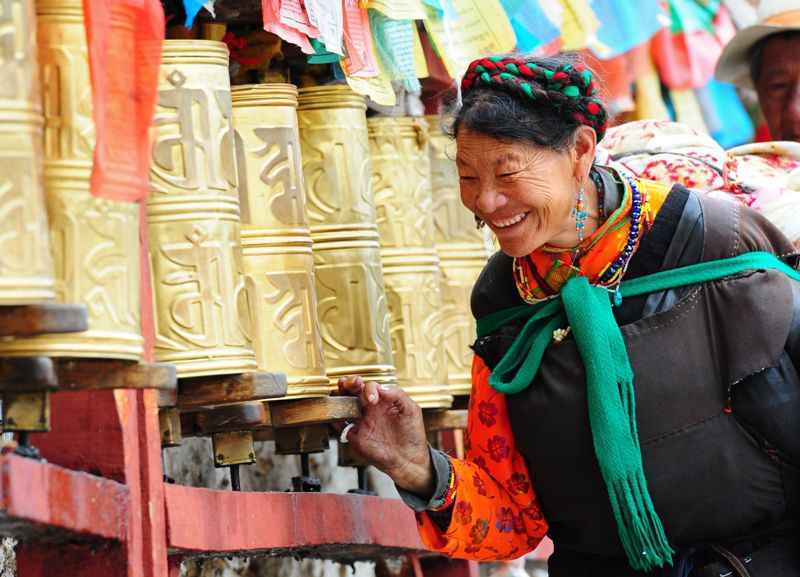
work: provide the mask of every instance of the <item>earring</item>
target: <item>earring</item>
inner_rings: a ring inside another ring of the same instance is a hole
[[[576,200],[576,205],[573,211],[573,215],[576,221],[576,227],[579,245],[584,239],[584,233],[585,225],[588,214],[586,210],[585,195],[585,189],[582,185],[578,192]]]
[[[474,215],[475,222],[476,226],[476,229],[480,230],[481,229],[485,226],[485,221],[482,220],[478,215]]]

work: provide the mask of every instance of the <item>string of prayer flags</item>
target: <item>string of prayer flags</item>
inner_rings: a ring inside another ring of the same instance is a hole
[[[373,77],[379,74],[373,47],[368,11],[360,5],[359,0],[343,0],[343,33],[346,56],[342,61],[342,67],[347,75],[358,77]]]
[[[281,19],[281,0],[262,0],[263,29],[266,31],[276,35],[283,40],[298,46],[306,54],[316,54],[309,40],[308,35],[291,26],[284,23]]]
[[[376,10],[370,9],[369,14],[371,28],[377,53],[383,66],[389,74],[390,78],[402,81],[407,91],[419,94],[421,87],[418,79],[414,56],[413,35],[415,31],[411,20],[394,20],[386,17],[383,13]]]

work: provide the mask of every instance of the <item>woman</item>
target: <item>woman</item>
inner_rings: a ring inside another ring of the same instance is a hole
[[[393,479],[406,502],[415,509],[425,545],[451,556],[480,560],[513,559],[531,551],[546,534],[554,540],[555,552],[549,561],[550,576],[709,575],[800,576],[796,539],[798,472],[800,461],[800,390],[796,367],[800,357],[800,293],[797,273],[774,256],[791,259],[792,245],[761,216],[740,205],[701,197],[678,185],[670,189],[594,163],[597,141],[603,137],[606,115],[590,72],[566,58],[494,57],[473,62],[462,82],[462,104],[453,121],[463,204],[496,234],[502,250],[491,259],[473,289],[472,308],[478,322],[465,461],[428,449],[420,409],[400,390],[353,378],[341,379],[341,392],[362,396],[363,418],[343,432],[343,440]]]

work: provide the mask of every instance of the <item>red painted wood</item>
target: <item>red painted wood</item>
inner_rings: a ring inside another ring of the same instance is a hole
[[[167,564],[166,515],[161,450],[160,432],[158,422],[157,391],[140,391],[137,393],[140,427],[139,448],[141,456],[141,485],[143,557],[143,569],[144,577],[164,577],[168,572]]]
[[[219,491],[168,484],[165,488],[167,513],[168,543],[170,550],[220,552],[329,545],[362,545],[399,548],[410,550],[423,550],[413,514],[401,501],[364,496],[303,493],[259,493]]]
[[[114,481],[93,476],[86,473],[71,471],[58,466],[13,455],[0,456],[0,508],[5,515],[26,523],[45,525],[84,535],[120,540],[126,537],[126,512],[130,502],[127,487]]]
[[[107,543],[103,545],[64,545],[57,547],[50,545],[33,543],[29,544],[23,543],[18,546],[17,553],[17,572],[20,577],[114,577],[124,575],[125,557],[124,546],[118,543]],[[118,572],[121,566],[124,573]]]

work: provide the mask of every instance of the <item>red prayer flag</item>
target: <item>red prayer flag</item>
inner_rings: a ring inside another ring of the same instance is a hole
[[[96,138],[91,186],[93,196],[120,201],[137,201],[146,197],[149,189],[150,144],[149,131],[156,105],[158,78],[165,25],[164,13],[160,0],[83,0],[83,4],[93,93],[92,99]]]

